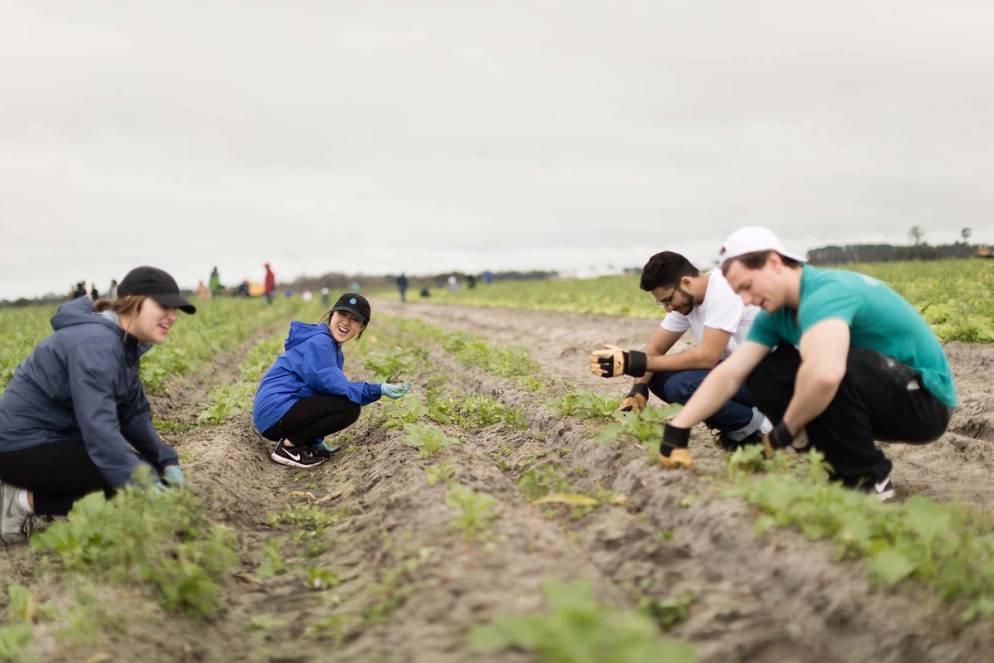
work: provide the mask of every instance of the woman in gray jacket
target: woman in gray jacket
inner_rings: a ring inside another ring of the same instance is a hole
[[[138,467],[149,466],[168,486],[183,484],[176,451],[163,442],[155,429],[140,378],[140,357],[154,344],[163,343],[176,319],[177,309],[193,315],[195,308],[181,295],[174,279],[164,271],[149,266],[132,269],[118,285],[118,300],[92,302],[84,296],[62,305],[50,321],[55,332],[43,340],[17,369],[0,402],[0,540],[6,545],[24,542],[30,534],[33,515],[66,515],[75,501],[90,492],[103,491],[108,495],[129,482]]]

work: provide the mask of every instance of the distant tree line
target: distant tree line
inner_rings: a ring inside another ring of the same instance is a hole
[[[908,260],[928,260],[966,258],[978,255],[978,246],[961,242],[951,244],[931,245],[924,243],[904,246],[887,244],[859,244],[838,246],[832,245],[808,250],[808,260],[814,264],[835,264],[881,262]]]
[[[358,283],[363,291],[385,287],[394,287],[399,274],[375,275],[350,275],[342,273],[328,273],[317,277],[305,276],[290,282],[281,282],[279,287],[300,290],[318,291],[323,287],[328,287],[333,290],[343,290],[350,289],[354,283]],[[470,273],[458,271],[450,271],[426,275],[415,275],[407,274],[410,288],[437,287],[444,283],[452,274],[462,283],[466,282]],[[538,280],[558,277],[558,272],[542,270],[513,271],[493,271],[494,281],[517,280]],[[471,274],[482,284],[482,272]]]

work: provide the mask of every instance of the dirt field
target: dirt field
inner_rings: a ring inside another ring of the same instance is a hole
[[[708,477],[722,468],[723,457],[706,430],[695,430],[693,448],[698,468],[694,473],[668,472],[647,463],[645,450],[633,444],[601,444],[593,439],[601,426],[553,414],[546,405],[553,393],[533,393],[512,380],[465,367],[439,347],[428,346],[426,362],[410,380],[418,391],[440,383],[455,394],[488,394],[525,414],[525,429],[497,427],[466,436],[445,453],[458,482],[498,498],[497,515],[487,541],[467,541],[453,525],[444,485],[429,485],[423,468],[434,463],[401,442],[401,432],[377,426],[376,403],[340,438],[345,449],[316,470],[293,472],[268,461],[269,444],[256,434],[246,413],[220,426],[167,436],[180,449],[187,473],[215,518],[236,529],[243,568],[226,586],[224,613],[207,623],[166,615],[137,590],[112,597],[131,617],[97,646],[72,651],[41,645],[46,660],[331,661],[529,661],[532,656],[515,652],[481,654],[468,649],[466,630],[503,612],[538,609],[542,604],[540,584],[547,577],[588,579],[602,601],[633,608],[640,598],[669,599],[693,594],[690,612],[666,634],[695,646],[701,661],[867,661],[992,661],[994,632],[989,621],[961,626],[956,612],[913,584],[889,593],[869,586],[859,564],[837,561],[834,548],[783,530],[757,538],[752,509],[739,500],[719,497]],[[377,314],[416,317],[446,329],[471,331],[499,344],[524,345],[556,391],[578,385],[610,395],[625,391],[628,382],[600,380],[587,374],[585,355],[603,342],[638,347],[656,324],[642,319],[416,304],[372,303]],[[900,497],[921,493],[941,500],[959,498],[989,508],[994,502],[994,397],[987,374],[994,363],[994,347],[947,345],[962,401],[947,435],[931,446],[888,446]],[[332,590],[310,591],[291,573],[258,578],[263,541],[275,535],[266,518],[293,503],[316,503],[334,515],[329,547],[312,558],[291,557],[286,564],[330,568],[341,581]],[[582,492],[608,491],[624,498],[580,517],[528,504],[517,482],[537,460],[553,464]],[[191,422],[208,387],[232,379],[245,346],[175,390],[170,400],[153,403],[157,414],[168,412],[172,420]],[[28,558],[22,549],[5,557],[0,569],[6,578],[26,578]],[[362,367],[352,364],[348,374],[362,378]]]

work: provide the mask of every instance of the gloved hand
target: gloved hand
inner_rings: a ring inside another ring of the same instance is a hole
[[[776,450],[792,446],[795,435],[791,434],[785,423],[781,421],[767,434],[762,436],[762,442],[764,453],[767,458],[771,458]]]
[[[167,486],[176,488],[184,485],[185,481],[183,473],[178,465],[171,465],[164,468],[162,472],[162,480]]]
[[[338,451],[340,447],[330,444],[325,440],[323,439],[315,444],[311,445],[311,449],[318,455],[325,458],[329,458],[334,453]]]
[[[648,385],[644,383],[634,383],[630,391],[623,400],[619,409],[622,411],[631,411],[640,412],[646,407],[649,395]]]
[[[663,434],[660,446],[659,459],[661,465],[667,469],[689,469],[693,465],[691,456],[688,450],[690,430],[674,426],[666,422],[663,429]]]
[[[645,374],[647,367],[647,357],[645,353],[637,350],[623,350],[615,346],[608,345],[603,349],[595,351],[589,355],[590,368],[593,375],[607,378],[619,376],[624,374],[639,378]]]
[[[397,399],[403,396],[409,392],[412,386],[408,383],[398,384],[386,383],[381,384],[381,391],[383,395],[393,399]]]

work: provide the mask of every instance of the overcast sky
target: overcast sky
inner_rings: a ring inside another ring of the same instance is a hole
[[[223,280],[260,279],[264,259],[284,278],[335,271],[368,273],[638,265],[659,249],[679,250],[703,264],[713,257],[724,236],[741,225],[767,224],[797,251],[834,242],[908,242],[908,228],[921,225],[929,242],[953,241],[969,225],[976,241],[994,241],[994,7],[991,2],[804,2],[792,1],[498,2],[48,2],[0,2],[0,299],[63,291],[80,278],[105,283],[139,263],[162,266],[189,288],[218,264]]]

